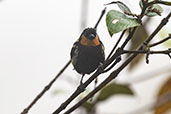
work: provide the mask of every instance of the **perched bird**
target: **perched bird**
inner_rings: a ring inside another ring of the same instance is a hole
[[[82,33],[78,40],[74,43],[70,53],[71,57],[71,61],[75,70],[82,75],[81,79],[80,84],[82,84],[82,81],[85,74],[89,74],[96,70],[101,63],[102,65],[105,59],[104,48],[104,47],[102,43],[99,38],[99,37],[96,32],[96,29],[92,28],[86,28]]]

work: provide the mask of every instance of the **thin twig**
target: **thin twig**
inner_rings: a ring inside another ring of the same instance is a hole
[[[120,42],[122,38],[126,31],[125,29],[121,34],[118,40],[109,54],[106,60],[108,60],[111,56]]]
[[[102,11],[100,17],[94,27],[96,29],[99,24],[99,23],[101,20],[106,11],[106,6]]]
[[[167,1],[162,1],[164,0],[160,1],[162,0],[155,0],[153,1],[148,3],[148,6],[150,6],[154,4],[159,4],[171,6],[171,2]]]
[[[133,28],[133,29],[129,34],[124,42],[121,46],[121,47],[117,49],[115,53],[114,53],[112,57],[111,57],[105,61],[103,67],[104,69],[112,63],[117,57],[121,55],[122,51],[126,45],[130,40],[133,36],[136,30],[136,27]],[[122,35],[125,33],[122,33],[119,40],[118,41],[115,45],[111,52],[112,53],[113,49],[114,51],[116,46],[117,48],[118,42],[119,44],[121,37],[122,39]]]
[[[112,69],[115,65],[121,61],[121,56],[118,56],[114,62],[113,64],[103,71],[103,73],[107,72]]]
[[[141,50],[136,51],[128,50],[123,50],[123,53],[121,54],[131,54],[135,53],[140,54],[148,54],[146,53],[153,54],[167,54],[171,53],[171,50],[165,50],[159,51],[155,51]]]
[[[126,45],[130,40],[133,36],[135,32],[137,27],[134,27],[132,31],[131,31],[129,35],[123,44],[122,43],[121,49],[125,49],[124,48]]]
[[[116,78],[121,71],[138,55],[139,54],[135,53],[127,59],[120,67],[112,72],[105,80],[92,91],[90,93],[77,103],[65,112],[64,114],[69,114],[79,107],[81,105],[87,101],[87,100],[93,96],[107,84],[112,80]],[[163,19],[159,25],[154,31],[151,36],[149,36],[145,42],[146,43],[148,44],[158,32],[155,31],[159,31],[166,23],[164,22],[167,22],[171,15],[171,12],[167,17]],[[144,46],[143,42],[140,47],[136,50],[142,50],[142,49]]]
[[[52,81],[51,79],[51,82],[44,87],[44,88],[36,97],[28,106],[29,107],[27,107],[23,110],[24,111],[20,113],[23,114],[27,114],[28,112],[32,107],[45,93],[45,92],[49,90],[52,85],[63,72],[64,72],[71,62],[71,61],[70,59],[67,63],[59,72],[55,77]]]
[[[167,17],[163,19],[159,25],[155,30],[145,42],[144,44],[148,44],[151,40],[161,29],[165,24],[166,26],[167,21],[168,23],[170,16],[171,18],[171,11],[167,16]]]
[[[158,42],[148,45],[148,47],[153,47],[162,43],[170,39],[171,39],[171,36],[170,36],[166,38],[165,38],[162,40]]]

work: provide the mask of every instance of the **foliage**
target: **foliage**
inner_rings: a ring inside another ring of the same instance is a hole
[[[115,10],[112,10],[108,12],[106,18],[106,22],[109,33],[111,36],[114,34],[129,28],[135,27],[140,25],[136,19],[135,18],[131,18],[120,12]]]

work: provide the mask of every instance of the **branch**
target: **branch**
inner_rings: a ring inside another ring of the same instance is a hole
[[[119,47],[113,55],[112,57],[108,56],[108,59],[105,61],[103,67],[104,65],[104,69],[105,68],[111,64],[116,58],[122,54],[122,51],[126,45],[130,40],[133,36],[136,30],[136,27],[134,27],[132,31],[131,31],[126,39],[120,48]],[[115,50],[115,49],[119,43],[121,39],[124,34],[124,31],[123,31],[120,37],[115,45],[110,54],[114,53],[112,51]],[[113,67],[110,67],[110,69],[115,66],[118,62],[114,65],[111,66]]]
[[[167,49],[169,50],[156,51],[140,50],[134,51],[127,50],[123,50],[123,54],[134,54],[132,53],[141,54],[148,54],[146,53],[151,54],[167,54],[171,53],[171,50]]]
[[[137,27],[134,27],[133,29],[128,36],[123,44],[122,43],[121,49],[125,49],[124,48],[126,45],[130,40],[133,36],[135,32]]]
[[[167,16],[167,17],[163,19],[159,25],[155,30],[150,36],[144,43],[144,44],[148,44],[153,38],[161,29],[165,24],[166,26],[166,24],[169,20],[169,19],[171,16],[171,11]]]
[[[72,107],[65,112],[64,114],[69,114],[79,107],[81,105],[87,101],[87,100],[93,96],[107,84],[118,76],[118,75],[131,61],[139,54],[135,53],[127,59],[120,67],[112,72],[105,80],[92,91],[86,96]],[[159,31],[167,22],[171,15],[171,13],[169,13],[167,17],[163,19],[159,25],[151,35],[152,36],[149,36],[145,42],[141,44],[137,50],[142,50],[144,46],[144,43],[147,44],[150,42],[157,33],[156,31]],[[52,114],[56,114],[58,113],[54,113]]]
[[[27,114],[28,112],[37,101],[42,97],[45,93],[46,92],[49,90],[52,85],[63,72],[64,72],[71,62],[71,60],[69,60],[66,65],[62,68],[52,81],[47,85],[44,87],[44,88],[36,97],[28,106],[29,107],[27,107],[23,110],[24,111],[20,113],[22,114]]]
[[[107,72],[112,69],[115,65],[121,61],[121,56],[118,56],[114,62],[111,66],[108,66],[110,67],[106,69],[102,72],[104,73]]]
[[[153,47],[162,43],[170,39],[171,39],[171,36],[170,36],[166,38],[165,38],[162,40],[153,44],[148,45],[148,47]]]
[[[94,27],[96,29],[98,25],[106,11],[106,6],[102,11],[100,17]]]
[[[150,6],[154,4],[159,4],[171,6],[171,2],[158,0],[154,0],[154,1],[148,3],[148,6]]]
[[[118,40],[111,51],[106,60],[110,60],[109,59],[113,53],[120,42],[122,38],[126,31],[125,29],[121,34]]]

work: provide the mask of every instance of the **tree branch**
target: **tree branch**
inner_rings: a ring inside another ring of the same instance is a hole
[[[156,51],[140,50],[134,51],[127,50],[123,50],[123,54],[131,54],[135,53],[140,54],[148,54],[146,53],[153,54],[167,54],[171,53],[171,50],[167,49],[169,50]]]
[[[163,1],[159,0],[155,0],[153,1],[148,3],[148,6],[150,6],[154,4],[159,4],[171,6],[171,2],[165,1],[161,0]]]
[[[144,44],[148,44],[152,39],[161,29],[165,24],[166,26],[166,24],[169,20],[169,19],[171,16],[171,11],[167,16],[167,17],[163,19],[159,25],[155,30],[150,36],[144,43]]]
[[[108,60],[116,49],[122,38],[126,31],[125,29],[121,34],[118,40],[111,51],[106,60]]]
[[[100,17],[94,27],[96,29],[98,25],[106,11],[106,6],[102,11]]]
[[[162,43],[170,39],[171,39],[171,36],[170,36],[166,38],[165,38],[162,40],[153,44],[148,45],[148,47],[153,47]]]

